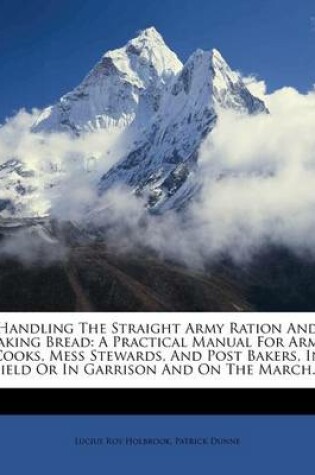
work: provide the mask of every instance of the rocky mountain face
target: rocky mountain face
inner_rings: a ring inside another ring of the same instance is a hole
[[[143,253],[124,256],[111,252],[103,243],[69,248],[67,257],[63,260],[49,263],[31,263],[25,265],[19,260],[8,258],[0,258],[0,311],[79,311],[83,312],[88,311],[145,311],[149,312],[182,311],[247,311],[252,308],[237,285],[220,275],[205,275],[190,271],[180,266],[164,262]]]

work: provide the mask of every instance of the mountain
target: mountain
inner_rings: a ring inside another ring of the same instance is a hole
[[[238,265],[226,259],[213,263],[202,272],[197,272],[184,266],[165,260],[139,249],[135,252],[124,254],[108,249],[105,243],[87,243],[79,245],[68,241],[67,255],[61,260],[36,260],[25,264],[12,256],[0,255],[0,312],[19,311],[58,311],[63,312],[84,311],[124,311],[200,311],[215,312],[262,311],[285,312],[296,311],[313,312],[315,307],[315,263],[297,256],[282,248],[265,248],[248,266]],[[50,231],[50,240],[37,241],[37,257],[47,253],[55,253],[56,240],[60,238]],[[13,229],[2,228],[0,223],[0,241],[10,240],[9,234],[18,232]],[[71,230],[67,229],[67,240],[71,240]],[[41,229],[47,229],[51,226],[46,222]],[[28,232],[35,233],[34,225]],[[37,228],[37,239],[39,239],[39,228]]]
[[[8,157],[0,176],[3,191],[0,195],[0,213],[36,216],[50,211],[45,190],[54,189],[54,196],[58,196],[58,185],[65,177],[71,182],[71,173],[81,168],[81,174],[91,171],[84,165],[97,159],[97,175],[93,181],[96,190],[102,195],[112,187],[122,185],[130,187],[132,193],[142,196],[151,212],[160,213],[169,209],[181,209],[197,193],[201,185],[195,174],[198,163],[198,152],[203,141],[215,126],[221,109],[229,109],[242,114],[255,114],[268,112],[263,102],[250,93],[239,74],[232,70],[217,50],[206,51],[196,50],[184,66],[174,52],[170,50],[157,30],[152,27],[142,31],[122,48],[107,52],[79,85],[72,91],[63,96],[56,104],[45,109],[31,129],[34,134],[41,133],[40,140],[49,140],[49,135],[55,132],[63,132],[71,138],[81,138],[103,130],[114,131],[121,146],[118,154],[115,149],[107,150],[108,145],[104,137],[104,153],[95,159],[94,150],[69,152],[62,163],[57,151],[54,159],[43,157],[38,170],[29,170],[21,157]],[[114,155],[113,166],[109,165],[108,153]],[[20,174],[25,169],[28,173]]]
[[[57,104],[44,110],[34,126],[34,131],[65,131],[77,134],[81,132],[100,128],[117,127],[123,128],[135,123],[140,127],[146,124],[158,109],[164,91],[177,73],[182,69],[182,64],[175,54],[166,45],[161,35],[153,27],[140,32],[139,36],[128,42],[126,46],[106,53],[86,77],[79,86],[61,98]]]

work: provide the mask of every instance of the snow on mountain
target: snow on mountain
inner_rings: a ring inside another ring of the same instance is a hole
[[[217,50],[206,52],[198,49],[188,60],[184,67],[175,78],[170,88],[166,90],[159,109],[153,118],[150,126],[137,145],[127,156],[102,177],[100,188],[103,192],[117,183],[131,186],[135,192],[145,196],[151,209],[162,210],[171,207],[179,208],[193,193],[198,184],[194,182],[193,176],[198,156],[198,150],[203,140],[215,126],[220,109],[232,109],[238,112],[252,114],[268,112],[262,100],[256,98],[249,92],[238,73],[233,72]]]
[[[39,172],[36,173],[32,170],[28,168],[19,159],[12,159],[0,165],[0,185],[1,189],[0,198],[0,217],[9,217],[13,215],[28,216],[40,216],[45,214],[49,208],[49,202],[43,196],[42,192],[46,184],[47,177]]]
[[[217,50],[208,51],[196,50],[183,67],[176,54],[169,49],[160,34],[153,27],[142,31],[123,47],[106,53],[77,88],[60,98],[58,103],[45,109],[38,118],[32,129],[33,133],[44,132],[50,138],[54,132],[65,132],[74,143],[96,131],[104,133],[104,129],[117,136],[114,142],[121,144],[117,153],[115,148],[108,149],[108,141],[104,139],[104,155],[100,154],[92,182],[101,194],[115,185],[128,185],[135,194],[143,196],[152,211],[161,212],[170,208],[180,209],[194,194],[200,185],[195,178],[199,149],[203,141],[215,126],[221,109],[231,109],[241,113],[252,114],[268,112],[263,102],[251,94],[238,73],[233,72]],[[2,187],[0,198],[0,213],[39,213],[50,210],[46,194],[43,190],[52,188],[58,195],[58,184],[62,177],[78,167],[68,166],[71,161],[82,160],[82,153],[75,148],[62,159],[57,155],[54,160],[68,162],[54,168],[54,164],[43,156],[43,169],[29,172],[20,156],[13,162],[9,160],[0,169],[0,180]],[[115,165],[108,170],[109,153],[115,156]],[[95,150],[85,151],[84,161],[94,157]],[[88,171],[86,167],[82,167],[82,174]]]
[[[173,78],[182,69],[182,64],[175,54],[166,45],[161,35],[153,27],[140,32],[139,36],[131,40],[122,48],[105,53],[101,59],[78,87],[61,98],[57,104],[44,110],[34,126],[34,131],[69,131],[75,133],[114,126],[123,128],[135,122],[140,127],[144,125],[159,108],[161,98],[165,88]]]

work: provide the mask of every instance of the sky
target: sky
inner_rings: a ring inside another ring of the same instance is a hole
[[[0,87],[0,122],[22,108],[41,108],[55,102],[62,95],[77,85],[106,50],[122,46],[139,30],[154,25],[160,32],[169,46],[185,61],[195,49],[219,49],[232,68],[242,71],[246,75],[254,74],[267,82],[269,92],[284,86],[292,86],[303,92],[311,89],[315,81],[315,0],[135,0],[27,0],[1,0],[0,29],[0,52],[1,64]]]

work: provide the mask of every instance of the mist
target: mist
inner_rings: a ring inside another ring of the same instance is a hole
[[[10,236],[6,236],[1,242],[0,249],[0,257],[6,259],[13,260],[18,259],[25,267],[36,266],[46,267],[52,264],[60,263],[66,258],[68,251],[67,247],[61,242],[54,238],[50,238],[40,226],[27,229],[21,229]]]
[[[29,112],[22,108],[16,115],[8,119],[0,128],[0,165],[12,158],[16,158],[22,161],[30,168],[38,171],[63,170],[68,170],[76,165],[86,169],[97,166],[99,160],[101,160],[103,169],[110,168],[120,156],[126,146],[125,136],[119,127],[106,130],[102,129],[80,135],[79,137],[73,136],[65,132],[33,133],[32,128],[41,111],[35,109]],[[95,164],[89,163],[93,157]]]

